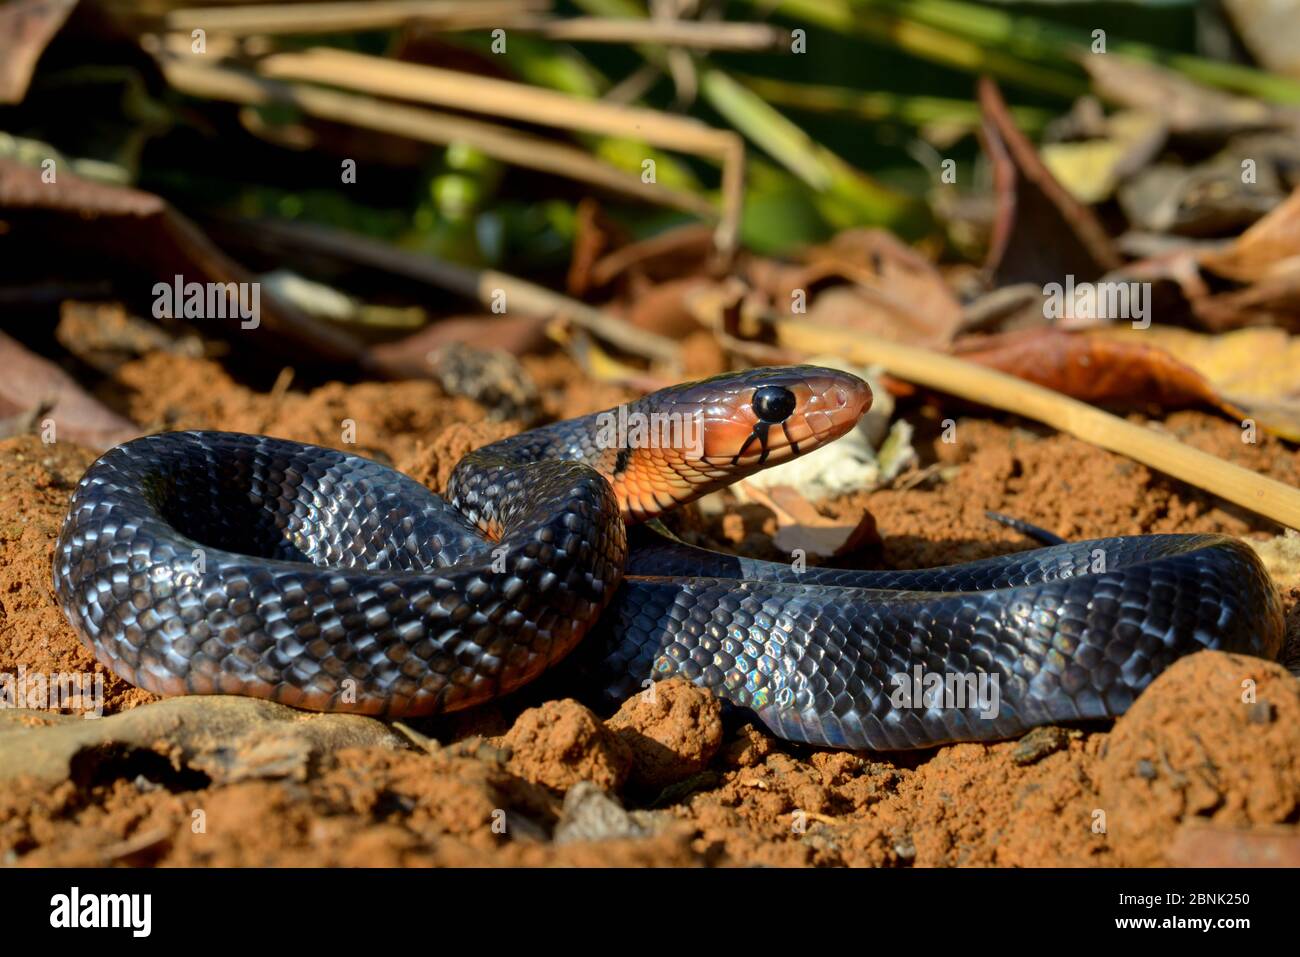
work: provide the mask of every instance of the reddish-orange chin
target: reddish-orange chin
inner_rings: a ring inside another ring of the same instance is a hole
[[[778,464],[842,436],[852,429],[861,413],[861,406],[832,412],[815,411],[807,416],[797,412],[784,423],[767,424],[768,436],[766,455],[759,439],[746,443],[754,432],[754,423],[737,419],[709,421],[704,431],[703,458],[688,458],[687,450],[672,448],[637,449],[628,459],[621,475],[609,476],[625,519],[630,522],[646,521],[712,490],[722,487],[764,466]]]

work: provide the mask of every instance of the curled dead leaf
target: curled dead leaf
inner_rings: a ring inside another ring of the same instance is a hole
[[[799,553],[821,557],[834,557],[851,553],[864,547],[881,541],[874,516],[865,510],[855,525],[823,516],[798,490],[788,486],[775,486],[764,489],[749,483],[741,482],[747,497],[768,507],[776,517],[779,526],[773,542],[778,549],[792,555]]]
[[[1118,403],[1134,408],[1152,404],[1170,409],[1205,403],[1220,406],[1219,397],[1200,374],[1157,347],[1145,341],[1111,339],[1081,331],[1043,328],[963,340],[954,351],[961,358],[991,367],[1082,400],[1097,403]]]
[[[1072,274],[1078,281],[1092,281],[1122,262],[1108,235],[1092,212],[1072,197],[1040,159],[1032,144],[1018,129],[996,85],[986,77],[980,81],[979,98],[984,117],[983,142],[993,166],[997,209],[986,267],[998,286],[1021,282],[1048,283]]]
[[[0,252],[19,267],[29,259],[40,263],[57,253],[63,265],[102,276],[108,267],[122,290],[137,290],[133,304],[142,315],[152,308],[155,282],[173,283],[179,275],[185,283],[253,283],[254,275],[223,253],[196,225],[157,196],[140,190],[94,182],[60,169],[55,183],[42,182],[42,170],[0,157],[0,205],[11,227],[0,239]],[[264,290],[260,296],[256,328],[243,328],[239,315],[211,319],[213,331],[233,338],[255,336],[258,345],[299,362],[310,359],[329,362],[356,361],[363,353],[360,343],[349,334],[325,324]]]
[[[34,69],[45,48],[63,26],[69,15],[77,5],[78,0],[13,0],[0,8],[0,103],[20,103],[25,97]]]
[[[963,320],[962,307],[937,269],[923,256],[886,231],[873,229],[843,231],[827,244],[809,249],[803,265],[787,266],[769,262],[751,263],[751,279],[770,298],[773,310],[779,314],[807,314],[808,320],[914,344],[944,346],[951,342]]]
[[[1276,328],[1253,328],[1212,336],[1174,327],[1153,325],[1146,329],[1114,326],[1078,331],[1039,329],[962,340],[955,351],[961,357],[1085,401],[1134,409],[1156,406],[1164,410],[1207,405],[1290,440],[1300,441],[1300,339]]]
[[[1227,249],[1221,252],[1211,251],[1201,256],[1201,264],[1212,272],[1245,283],[1253,283],[1271,279],[1293,277],[1300,273],[1300,187],[1282,203],[1240,235]]]
[[[0,332],[0,366],[6,370],[0,380],[0,418],[12,419],[29,415],[38,409],[45,409],[27,426],[40,427],[40,419],[47,417],[53,422],[56,437],[70,440],[99,452],[138,435],[141,430],[132,422],[109,409],[88,393],[70,376],[52,362],[34,354],[9,336]]]
[[[1293,441],[1300,441],[1300,337],[1289,335],[1283,329],[1258,327],[1211,335],[1169,326],[1154,325],[1144,330],[1120,327],[1097,330],[1092,334],[1093,339],[1129,345],[1140,344],[1161,351],[1199,375],[1217,398],[1212,403],[1237,418],[1250,417],[1263,429]]]

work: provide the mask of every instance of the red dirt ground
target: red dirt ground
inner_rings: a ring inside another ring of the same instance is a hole
[[[1206,651],[1174,665],[1113,726],[1037,732],[1021,742],[955,745],[908,754],[841,753],[785,744],[752,726],[727,727],[713,698],[681,681],[660,685],[653,701],[637,695],[606,721],[568,698],[529,708],[508,699],[469,715],[413,724],[418,745],[346,747],[304,762],[251,764],[241,774],[197,776],[162,731],[151,763],[137,753],[65,779],[17,778],[0,791],[0,862],[21,864],[300,865],[1132,865],[1296,861],[1300,785],[1300,682],[1278,664]],[[855,522],[865,509],[874,513],[884,543],[871,559],[885,567],[918,567],[972,559],[1028,547],[1023,537],[984,518],[986,508],[1009,513],[1071,538],[1147,532],[1224,531],[1254,541],[1268,558],[1287,604],[1292,650],[1300,630],[1296,543],[1275,537],[1279,529],[1126,460],[1069,438],[1003,420],[959,417],[955,445],[934,440],[941,415],[926,407],[913,413],[928,481],[849,496],[830,504],[829,514]],[[337,447],[344,418],[356,421],[356,452],[380,458],[438,489],[464,452],[518,428],[487,422],[474,402],[446,398],[429,382],[337,384],[275,397],[239,386],[211,361],[156,354],[123,366],[101,397],[146,429],[197,427],[255,431]],[[0,671],[103,671],[79,643],[52,600],[50,559],[71,488],[94,456],[77,446],[25,437],[0,442]],[[1155,424],[1188,442],[1294,485],[1300,483],[1300,454],[1269,437],[1245,446],[1234,422],[1186,411]],[[609,406],[625,398],[618,389],[591,384],[564,358],[526,359],[552,416],[565,417]],[[732,504],[719,517],[689,519],[698,539],[715,546],[770,552],[775,518],[760,506]],[[136,709],[156,699],[105,673],[106,714]],[[627,814],[581,782],[619,796]]]

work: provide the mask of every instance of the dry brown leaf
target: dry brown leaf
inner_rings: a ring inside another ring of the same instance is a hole
[[[405,378],[427,378],[430,373],[429,354],[434,350],[454,343],[480,349],[500,349],[517,356],[536,350],[545,342],[546,319],[523,315],[484,315],[451,317],[434,322],[422,330],[400,339],[371,347],[369,353],[371,360],[390,375]]]
[[[1207,252],[1200,257],[1204,267],[1220,275],[1245,283],[1300,276],[1300,187],[1282,203],[1240,235],[1227,249],[1221,252]]]
[[[585,297],[593,285],[592,276],[597,260],[612,248],[624,245],[623,231],[605,215],[599,203],[593,197],[584,197],[577,205],[574,242],[566,284],[569,295],[579,299]]]
[[[1121,264],[1120,256],[1097,218],[1056,181],[1024,134],[1018,130],[995,83],[985,77],[980,82],[979,97],[984,116],[983,129],[984,146],[993,166],[997,209],[986,266],[998,286],[1027,282],[1046,284],[1072,274],[1077,281],[1091,281]]]
[[[652,283],[637,276],[628,283],[629,291],[619,312],[631,325],[679,340],[700,329],[701,325],[690,307],[690,299],[696,291],[714,285],[714,280],[701,275]]]
[[[1162,352],[1195,372],[1219,398],[1215,404],[1232,414],[1243,414],[1254,419],[1261,428],[1293,441],[1300,441],[1300,338],[1277,328],[1256,327],[1215,335],[1200,333],[1175,327],[1154,325],[1144,330],[1120,327],[1096,330],[1091,334],[1094,339],[1132,346],[1144,345]]]
[[[172,283],[178,274],[186,282],[251,283],[255,277],[214,245],[199,228],[156,195],[134,189],[92,182],[60,169],[53,184],[42,181],[42,170],[0,158],[0,210],[4,211],[10,229],[0,237],[0,253],[18,268],[30,261],[33,271],[47,267],[51,259],[111,276],[126,290],[137,290],[141,315],[153,306],[149,292],[157,281]],[[244,330],[238,317],[211,319],[211,329],[246,343],[254,336],[257,346],[298,362],[309,360],[354,362],[362,356],[362,345],[350,335],[319,321],[263,290],[258,327]]]
[[[796,489],[788,486],[774,486],[764,489],[749,483],[743,483],[745,495],[770,509],[777,519],[778,529],[773,540],[778,549],[793,554],[798,550],[820,557],[834,557],[851,553],[871,543],[879,543],[880,539],[874,516],[865,511],[856,525],[847,525],[824,516]]]
[[[962,308],[940,273],[927,259],[886,231],[874,230],[845,230],[828,243],[811,249],[805,254],[806,265],[788,266],[768,261],[754,261],[749,268],[750,279],[769,296],[778,314],[798,313],[800,303],[805,303],[808,320],[918,345],[946,346],[954,337],[963,320]]]
[[[696,273],[714,260],[714,229],[708,225],[692,224],[664,231],[654,236],[616,249],[599,259],[591,268],[589,280],[592,288],[605,286],[632,269],[652,280],[666,280]]]
[[[48,405],[48,413],[41,413],[54,421],[56,439],[70,440],[98,452],[139,435],[141,430],[134,423],[112,411],[82,389],[80,385],[55,364],[33,353],[4,333],[0,333],[0,367],[5,370],[0,379],[0,417],[10,418],[27,414]],[[30,424],[39,428],[39,421]]]
[[[1300,339],[1275,328],[1252,328],[1214,336],[1174,327],[1154,325],[1142,330],[1116,326],[1076,332],[1053,329],[1034,330],[963,340],[955,351],[960,357],[1005,372],[1084,401],[1136,409],[1154,405],[1166,410],[1203,404],[1213,406],[1238,419],[1251,418],[1261,429],[1300,442]]]
[[[0,7],[0,102],[14,104],[24,100],[35,67],[45,48],[62,27],[79,0],[12,0]]]
[[[1200,374],[1147,339],[1118,340],[1092,334],[1103,330],[1071,331],[1050,328],[1025,330],[996,336],[964,339],[954,351],[959,357],[1008,373],[1081,400],[1138,408],[1155,404],[1167,409],[1206,403],[1221,407],[1220,398]]]

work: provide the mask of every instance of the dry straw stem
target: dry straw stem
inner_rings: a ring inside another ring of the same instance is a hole
[[[550,0],[375,0],[371,2],[346,2],[259,4],[229,8],[200,7],[171,10],[163,18],[164,29],[188,32],[197,28],[236,36],[327,33],[396,28],[414,21],[446,31],[496,27],[540,34],[552,39],[573,42],[628,43],[648,42],[704,50],[745,51],[771,50],[789,43],[790,31],[759,23],[713,22],[591,17],[552,19],[535,16],[551,10]]]
[[[523,19],[503,24],[506,28],[538,33],[552,40],[625,44],[649,43],[702,50],[762,52],[789,47],[791,31],[759,23],[725,22],[704,22],[684,20],[629,18],[575,17],[560,19]]]
[[[422,282],[452,292],[491,308],[503,292],[509,312],[530,316],[562,318],[629,353],[675,367],[681,358],[675,341],[638,328],[610,314],[546,288],[498,271],[477,269],[410,252],[370,238],[308,223],[259,222],[255,229],[261,238],[291,246],[296,250],[314,252]]]
[[[281,53],[264,58],[257,67],[263,75],[280,79],[304,80],[564,129],[642,140],[652,145],[714,159],[722,163],[722,213],[715,239],[720,249],[728,253],[735,248],[743,200],[744,144],[738,133],[712,128],[700,121],[647,109],[576,97],[513,82],[326,48],[315,48],[302,53]]]
[[[462,117],[301,84],[289,84],[263,79],[236,69],[195,65],[187,59],[163,55],[158,60],[170,85],[191,95],[255,105],[277,102],[291,104],[310,116],[442,145],[463,142],[505,162],[584,182],[645,201],[654,202],[707,218],[717,215],[708,201],[689,192],[665,187],[647,187],[640,178],[601,161],[580,149],[503,127]]]
[[[357,2],[263,4],[225,8],[215,7],[184,8],[168,11],[163,20],[165,29],[189,32],[195,29],[241,36],[253,35],[324,33],[393,28],[418,20],[445,29],[464,29],[499,26],[507,19],[550,9],[550,0],[376,0]]]
[[[799,320],[776,320],[779,342],[809,354],[821,352],[841,355],[860,365],[880,364],[890,374],[927,387],[1045,423],[1092,444],[1123,455],[1289,527],[1300,529],[1300,491],[1187,445],[1171,437],[1137,425],[1046,388],[958,358],[865,335],[824,328]]]

